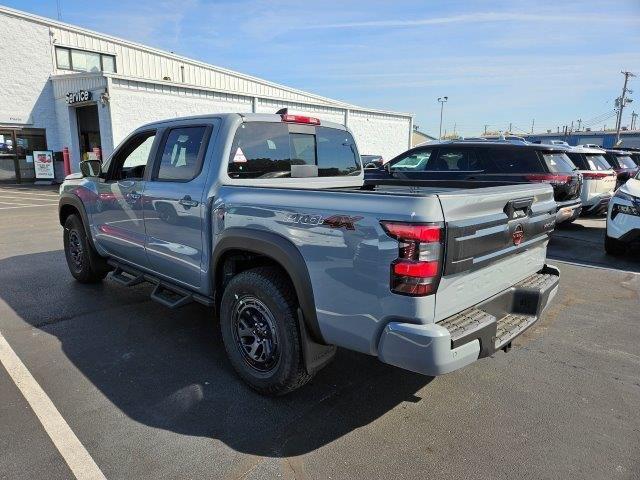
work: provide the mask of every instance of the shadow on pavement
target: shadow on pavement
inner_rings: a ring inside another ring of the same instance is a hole
[[[613,256],[606,254],[604,247],[605,225],[603,221],[593,221],[602,219],[587,218],[568,225],[562,225],[553,232],[548,248],[547,257],[552,260],[557,260],[580,264],[586,266],[601,267],[624,271],[636,272],[640,273],[640,249],[629,250],[625,255]]]
[[[150,286],[122,287],[108,280],[97,285],[80,285],[68,274],[62,250],[0,259],[0,297],[27,323],[57,337],[65,355],[113,404],[130,418],[149,426],[183,434],[218,439],[237,451],[263,456],[295,456],[317,449],[359,427],[369,424],[401,403],[419,401],[415,394],[433,379],[384,365],[373,357],[340,350],[334,361],[317,375],[309,385],[288,396],[274,399],[262,397],[251,390],[235,375],[227,361],[217,326],[206,308],[194,304],[172,311],[149,300]],[[39,301],[43,296],[32,292],[43,292],[46,302]]]

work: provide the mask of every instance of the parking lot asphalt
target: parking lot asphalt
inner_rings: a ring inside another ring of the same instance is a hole
[[[150,300],[150,286],[125,288],[108,280],[93,286],[76,284],[66,269],[54,189],[0,186],[0,289],[0,332],[107,478],[363,478],[523,478],[640,479],[640,278],[639,257],[611,258],[602,252],[603,219],[582,219],[553,233],[548,260],[562,270],[560,293],[540,322],[516,340],[510,354],[501,352],[454,373],[433,379],[384,365],[372,357],[340,350],[333,362],[306,387],[286,397],[271,399],[256,395],[235,376],[225,357],[215,320],[207,309],[195,304],[171,311]],[[73,474],[10,375],[0,365],[0,478],[70,478]]]

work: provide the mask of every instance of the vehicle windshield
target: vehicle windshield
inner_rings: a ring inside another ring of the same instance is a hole
[[[631,157],[627,155],[618,155],[616,157],[619,163],[621,168],[637,168],[637,166]]]
[[[612,168],[606,160],[605,157],[599,154],[585,154],[586,158],[591,170],[598,171],[607,170],[611,170]]]
[[[424,151],[416,152],[408,156],[403,158],[391,165],[389,165],[389,169],[391,172],[398,171],[422,171],[426,170],[426,165],[432,154],[432,150],[428,150]]]
[[[571,161],[568,156],[564,153],[556,152],[558,153],[543,153],[543,157],[551,173],[555,173],[559,172],[564,173],[571,172],[578,169]]]

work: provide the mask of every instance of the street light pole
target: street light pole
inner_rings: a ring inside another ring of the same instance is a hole
[[[439,140],[443,139],[442,138],[442,131],[443,111],[444,103],[448,102],[448,98],[449,97],[445,96],[443,97],[439,97],[437,102],[441,103],[440,121],[439,136]]]

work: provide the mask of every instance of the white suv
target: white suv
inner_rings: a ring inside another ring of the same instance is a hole
[[[640,243],[640,172],[637,172],[635,176],[630,179],[616,191],[609,204],[607,218],[607,224],[605,240],[605,249],[607,253],[614,255],[621,254],[625,252],[630,243]]]
[[[607,210],[607,206],[614,192],[616,184],[617,177],[616,173],[604,157],[605,151],[600,149],[588,148],[581,146],[575,147],[567,148],[566,153],[571,160],[577,167],[583,178],[583,182],[581,190],[582,212],[589,214],[604,214]]]

